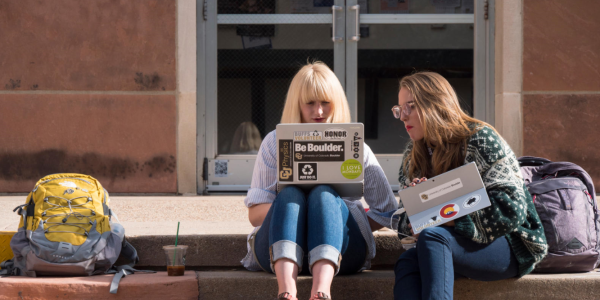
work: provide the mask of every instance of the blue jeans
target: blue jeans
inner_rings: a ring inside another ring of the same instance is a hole
[[[505,237],[500,238],[489,244],[479,244],[456,233],[452,227],[439,226],[425,229],[420,233],[416,247],[405,252],[401,255],[395,266],[395,276],[394,299],[398,300],[425,299],[453,299],[453,287],[455,278],[465,277],[483,281],[492,281],[515,277],[518,275],[518,263]]]
[[[307,273],[311,270],[314,263],[323,259],[331,261],[336,267],[336,272],[343,274],[354,273],[360,270],[364,264],[367,253],[367,246],[358,225],[350,213],[345,203],[330,186],[320,185],[312,189],[307,197],[303,191],[297,187],[291,186],[284,188],[276,197],[260,229],[256,234],[254,248],[258,262],[264,270],[272,270],[272,264],[279,259],[284,258],[290,259],[299,266],[299,273]]]

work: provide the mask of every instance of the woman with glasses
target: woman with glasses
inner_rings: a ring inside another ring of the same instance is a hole
[[[485,281],[497,280],[526,275],[532,271],[536,263],[540,262],[547,252],[547,245],[542,224],[533,204],[531,196],[524,184],[517,159],[509,146],[491,125],[468,116],[460,107],[456,94],[446,79],[436,73],[420,72],[401,79],[397,105],[392,108],[394,116],[402,121],[411,139],[405,151],[399,174],[400,185],[406,189],[425,181],[429,178],[474,161],[477,165],[492,206],[446,223],[442,226],[426,228],[417,235],[417,246],[401,255],[395,266],[395,276],[394,299],[452,299],[454,279],[464,277]],[[407,215],[402,213],[398,223],[399,234],[405,236],[413,234]],[[415,201],[415,199],[400,199],[400,209],[405,201]]]
[[[298,274],[312,274],[313,281],[310,299],[330,299],[330,289],[333,278],[336,274],[351,274],[370,268],[370,262],[375,254],[375,242],[372,232],[390,224],[391,220],[384,212],[394,212],[398,205],[382,169],[370,148],[365,143],[364,152],[364,198],[371,210],[366,212],[358,198],[342,198],[328,185],[318,185],[307,193],[292,185],[276,194],[277,172],[277,149],[275,131],[271,131],[264,139],[259,149],[251,183],[245,202],[249,210],[249,220],[255,228],[248,238],[248,253],[241,263],[249,270],[262,270],[275,273],[278,284],[278,299],[297,299],[296,281]],[[305,65],[294,77],[289,88],[281,123],[350,123],[350,112],[342,86],[333,72],[324,63],[316,62]]]

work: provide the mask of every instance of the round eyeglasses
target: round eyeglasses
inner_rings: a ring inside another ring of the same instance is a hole
[[[414,101],[408,101],[404,106],[396,105],[391,109],[395,118],[398,119],[402,118],[401,117],[401,113],[408,117],[411,113],[414,108],[415,108],[415,104]]]

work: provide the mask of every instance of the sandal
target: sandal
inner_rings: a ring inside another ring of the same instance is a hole
[[[312,296],[309,300],[324,300],[331,299],[328,295],[322,292],[318,292]]]
[[[291,294],[287,292],[283,292],[277,296],[277,300],[298,300],[297,298],[292,296]]]

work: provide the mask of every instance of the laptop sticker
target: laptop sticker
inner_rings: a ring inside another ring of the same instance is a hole
[[[279,140],[279,151],[280,149],[279,158],[279,181],[293,181],[293,164],[292,160],[293,140]]]
[[[437,216],[432,216],[427,222],[416,227],[416,231],[419,232],[426,228],[434,226],[441,223],[442,221],[442,219]]]
[[[299,173],[298,180],[317,180],[317,163],[299,163],[298,165]]]
[[[440,216],[447,219],[456,216],[459,212],[460,211],[459,206],[453,203],[443,206],[440,210]]]
[[[344,151],[345,146],[343,141],[339,142],[295,142],[294,145],[295,161],[301,162],[304,161],[308,162],[321,161],[344,161],[345,152]]]
[[[347,131],[343,129],[339,128],[332,128],[324,131],[324,138],[328,140],[342,140],[347,138]]]
[[[449,182],[438,186],[437,186],[424,192],[419,194],[421,201],[424,203],[431,200],[463,187],[463,185],[459,177]]]
[[[319,141],[323,139],[323,132],[321,132],[316,130],[314,131],[295,131],[294,134],[294,140],[299,141]]]
[[[355,132],[354,135],[353,149],[354,153],[353,157],[357,159],[361,156],[359,154],[360,148],[360,144],[359,140],[363,139],[360,137],[358,132]]]
[[[481,198],[481,196],[479,195],[474,195],[463,202],[463,208],[468,209],[475,206],[476,205],[480,202]]]
[[[350,179],[354,179],[358,177],[362,174],[362,166],[360,162],[354,159],[351,159],[344,161],[341,166],[341,173],[345,178]]]

